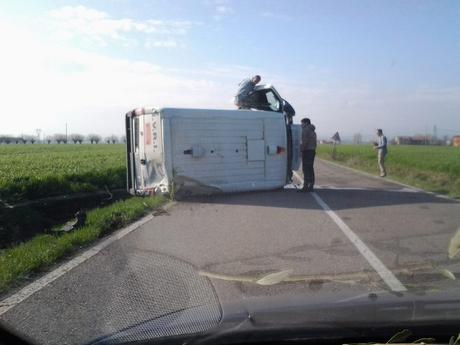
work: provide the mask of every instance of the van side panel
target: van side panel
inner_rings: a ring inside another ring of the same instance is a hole
[[[205,118],[171,118],[171,131],[173,135],[173,166],[175,177],[180,177],[218,187],[227,183],[236,183],[248,181],[264,181],[264,158],[248,161],[248,146],[254,141],[263,140],[263,119],[235,119],[222,117],[213,119]],[[197,157],[193,150],[200,150],[202,155]],[[263,156],[263,145],[261,148]]]

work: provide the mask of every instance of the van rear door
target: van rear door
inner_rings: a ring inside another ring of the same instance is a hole
[[[138,109],[127,114],[126,119],[127,155],[127,161],[128,171],[127,178],[128,190],[131,194],[138,195],[152,194],[158,192],[163,193],[168,191],[168,180],[165,172],[163,154],[162,129],[159,112],[149,110],[146,114],[144,109]]]
[[[151,113],[146,114],[142,117],[142,121],[140,136],[139,154],[141,158],[140,161],[141,165],[140,172],[143,188],[143,194],[160,193],[166,193],[169,189],[169,183],[165,168],[165,163],[163,153],[163,132],[160,112],[154,111]]]
[[[136,184],[135,177],[136,175],[134,149],[134,131],[133,112],[128,112],[125,116],[125,127],[126,141],[127,175],[127,189],[130,194],[135,194]]]
[[[142,189],[143,187],[141,176],[141,156],[139,143],[141,138],[140,127],[142,121],[140,116],[136,116],[135,111],[133,111],[126,114],[125,120],[127,152],[127,189],[132,195],[138,194],[138,190]]]

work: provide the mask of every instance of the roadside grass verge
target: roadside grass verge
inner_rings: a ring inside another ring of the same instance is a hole
[[[388,172],[388,178],[429,191],[450,196],[454,198],[460,198],[460,149],[452,147],[432,146],[414,146],[397,145],[389,147],[389,152],[386,160],[386,164]],[[377,155],[371,145],[337,145],[336,159],[332,159],[332,145],[319,145],[317,152],[319,158],[332,161],[347,166],[374,174],[378,175]]]
[[[0,252],[0,294],[4,293],[9,289],[35,273],[46,271],[49,267],[63,257],[72,253],[114,230],[118,229],[139,218],[151,210],[164,204],[168,199],[161,197],[133,197],[126,200],[117,202],[109,206],[95,209],[88,213],[84,226],[71,232],[60,235],[42,234],[37,236],[26,242]]]

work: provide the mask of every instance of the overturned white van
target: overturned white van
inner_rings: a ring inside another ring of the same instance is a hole
[[[127,182],[129,193],[137,195],[172,192],[190,194],[198,194],[220,192],[232,192],[273,189],[280,188],[290,182],[293,170],[299,169],[300,126],[292,124],[293,108],[269,85],[257,86],[253,96],[254,108],[247,110],[228,110],[165,108],[139,108],[126,113],[127,163]]]

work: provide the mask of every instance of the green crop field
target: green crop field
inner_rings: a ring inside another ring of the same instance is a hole
[[[125,148],[123,144],[113,145],[38,145],[0,145],[0,199],[12,203],[20,201],[79,192],[89,192],[97,190],[125,188]],[[389,177],[422,188],[460,198],[460,149],[451,147],[429,146],[390,146],[387,161]],[[336,162],[377,174],[376,153],[370,145],[337,145]],[[328,145],[318,145],[318,157],[331,160],[332,147]]]
[[[125,188],[126,180],[125,146],[121,144],[113,145],[70,145],[38,145],[0,145],[0,199],[7,202],[15,202],[71,193],[102,190],[106,187],[110,189]]]
[[[431,191],[444,194],[458,198],[460,197],[460,148],[437,146],[411,146],[400,145],[396,146],[389,146],[386,162],[389,178],[421,188]],[[336,162],[342,164],[368,172],[378,174],[378,170],[376,153],[371,145],[337,145]],[[318,157],[331,160],[332,145],[318,145]]]

